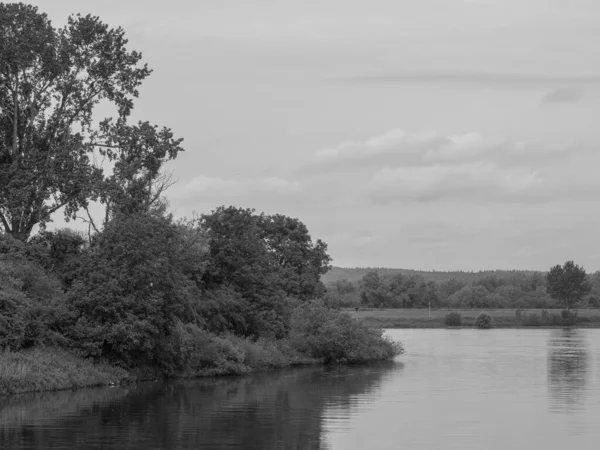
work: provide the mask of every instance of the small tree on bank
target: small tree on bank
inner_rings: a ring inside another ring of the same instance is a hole
[[[547,284],[546,292],[553,298],[557,300],[562,308],[568,311],[569,309],[591,291],[591,285],[589,284],[585,270],[571,261],[566,261],[563,266],[557,265],[551,268],[546,276]]]

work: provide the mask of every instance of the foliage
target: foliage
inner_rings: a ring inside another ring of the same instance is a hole
[[[322,297],[325,289],[319,277],[329,271],[331,258],[327,253],[327,245],[319,239],[313,243],[306,226],[300,221],[280,214],[270,215],[261,214],[257,219],[260,237],[263,241],[269,254],[274,258],[279,269],[279,276],[282,281],[282,288],[286,295],[303,300],[307,300]]]
[[[559,265],[552,267],[546,277],[547,285],[547,292],[552,298],[557,299],[561,307],[568,310],[575,304],[591,291],[591,286],[587,278],[585,270],[571,261],[566,261],[562,267]]]
[[[41,265],[49,272],[53,273],[60,281],[64,290],[68,290],[77,276],[79,271],[79,267],[82,262],[83,252],[86,242],[82,234],[73,231],[69,229],[61,229],[54,231],[42,231],[38,234],[30,239],[30,243],[44,250],[44,258],[38,258]]]
[[[64,339],[61,335],[62,327],[67,316],[67,309],[58,282],[47,274],[32,258],[23,244],[6,235],[0,235],[0,348],[4,347],[16,350],[39,344],[63,343]]]
[[[492,317],[488,314],[482,312],[482,313],[477,316],[473,325],[480,329],[488,329],[492,327]]]
[[[541,314],[535,313],[531,313],[533,314],[523,314],[523,315],[521,319],[521,325],[523,326],[532,327],[543,326],[544,324],[540,315]]]
[[[78,318],[71,331],[72,337],[86,354],[101,355],[129,364],[152,361],[157,343],[166,336],[177,319],[193,321],[195,317],[193,306],[194,298],[199,294],[195,285],[185,274],[183,268],[189,257],[188,252],[194,250],[187,247],[171,218],[149,213],[143,213],[127,216],[121,214],[110,222],[94,244],[82,268],[80,277],[69,294],[70,303]]]
[[[573,311],[563,310],[559,313],[550,312],[544,309],[542,309],[540,314],[536,313],[527,314],[523,314],[519,323],[523,326],[535,327],[540,326],[571,326],[577,324],[577,312]]]
[[[66,26],[57,29],[38,8],[20,3],[0,3],[0,222],[5,233],[0,235],[0,346],[12,350],[35,349],[9,358],[13,362],[39,351],[34,347],[59,346],[72,352],[48,350],[58,358],[56,367],[44,360],[51,369],[48,381],[23,371],[26,387],[38,383],[47,388],[76,386],[105,381],[104,374],[95,373],[86,357],[138,370],[159,368],[167,376],[237,373],[315,361],[354,362],[394,358],[403,348],[383,336],[381,330],[372,330],[356,323],[351,317],[314,301],[327,293],[321,279],[331,267],[326,243],[312,238],[302,221],[279,214],[256,214],[254,210],[223,206],[196,219],[174,222],[163,194],[171,179],[162,172],[164,164],[184,150],[171,131],[146,122],[128,123],[141,82],[151,73],[138,52],[128,50],[124,30],[111,28],[92,15],[69,17]],[[417,276],[395,283],[399,295],[391,295],[386,282],[380,285],[385,298],[399,305],[419,306],[423,301],[437,303],[437,287]],[[48,231],[44,227],[61,208],[67,220],[81,218],[90,225],[86,236],[67,229]],[[89,202],[99,202],[106,210],[99,222],[89,214]],[[113,109],[113,116],[95,123],[99,102]],[[341,284],[340,289],[357,297],[360,290]],[[71,373],[80,365],[84,380]],[[110,163],[109,171],[96,163],[101,160]],[[36,224],[40,230],[36,236],[30,236]],[[21,378],[9,381],[19,387]],[[83,208],[88,217],[78,216]]]
[[[283,337],[287,333],[290,311],[288,297],[305,301],[311,298],[322,296],[325,291],[319,276],[327,270],[330,259],[326,252],[326,245],[318,240],[314,245],[306,228],[300,221],[279,215],[271,216],[255,214],[254,210],[231,207],[218,207],[210,214],[201,216],[199,227],[208,237],[208,250],[206,271],[202,279],[202,286],[206,290],[210,302],[214,305],[220,295],[211,295],[210,291],[227,289],[236,293],[228,293],[223,300],[234,316],[219,319],[219,323],[228,323],[228,330],[238,332],[243,328],[246,335]],[[239,320],[243,309],[244,321]]]
[[[451,295],[448,299],[449,306],[456,308],[481,308],[490,306],[490,302],[488,300],[490,293],[482,286],[465,286],[459,291]]]
[[[125,370],[102,363],[96,363],[91,360],[78,357],[69,352],[62,349],[51,347],[33,349],[21,352],[0,351],[0,396],[24,392],[69,389],[114,384],[129,380],[130,376]]]
[[[573,311],[568,309],[566,310],[561,311],[561,315],[562,321],[563,326],[572,326],[576,324],[577,322],[577,311]]]
[[[353,277],[348,279],[338,279],[339,274],[335,275],[335,281],[328,284],[328,300],[330,304],[345,307],[352,307],[356,305],[356,290],[361,293],[361,306],[373,308],[424,308],[430,305],[434,308],[442,307],[459,308],[528,308],[542,309],[554,307],[555,301],[547,294],[545,276],[538,272],[518,271],[485,271],[476,273],[438,272],[425,272],[388,269],[365,270],[367,269],[342,269],[347,273]],[[587,277],[593,287],[592,295],[588,299],[589,306],[593,307],[596,298],[600,298],[600,272]],[[350,281],[356,278],[356,273],[364,274],[361,280]],[[340,273],[340,268],[332,269]],[[323,278],[327,279],[330,275],[326,274]],[[458,274],[462,274],[459,278],[454,278]]]
[[[159,342],[159,346],[156,355],[156,360],[163,373],[169,376],[177,375],[182,376],[192,376],[204,374],[235,374],[247,371],[243,364],[244,354],[229,341],[220,337],[202,330],[194,324],[189,323],[185,324],[179,321],[174,323],[167,337]]]
[[[446,326],[461,326],[462,322],[462,318],[460,313],[455,311],[453,311],[448,313],[445,317],[444,322]]]
[[[388,338],[383,337],[383,331],[366,327],[346,313],[328,308],[319,301],[301,304],[293,313],[290,339],[295,348],[300,352],[322,360],[327,363],[336,363],[340,362],[353,363],[367,362],[373,360],[391,359],[404,352],[402,346]]]
[[[380,308],[388,306],[391,296],[389,295],[385,286],[382,282],[377,271],[371,271],[364,275],[361,281],[360,294],[360,298],[362,306],[380,307]]]
[[[151,72],[141,61],[141,53],[128,50],[124,31],[120,28],[110,28],[97,17],[76,15],[69,17],[66,25],[59,29],[54,28],[47,16],[35,7],[21,3],[0,3],[0,220],[6,232],[24,242],[36,224],[44,226],[55,212],[62,208],[67,219],[74,219],[79,209],[87,206],[89,201],[99,199],[108,205],[114,200],[116,190],[126,193],[128,199],[137,197],[133,193],[146,189],[165,159],[173,158],[181,149],[168,129],[159,130],[145,121],[133,126],[126,124],[140,85]],[[106,119],[97,128],[94,124],[94,112],[100,101],[112,105],[118,119]],[[114,174],[107,177],[101,168],[94,164],[94,151],[114,161]]]

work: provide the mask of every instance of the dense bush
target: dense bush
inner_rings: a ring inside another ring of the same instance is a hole
[[[247,368],[243,366],[244,352],[226,339],[203,330],[193,324],[177,322],[170,331],[169,336],[160,341],[156,353],[156,359],[163,373],[168,376],[193,376],[205,374],[233,374],[246,372]]]
[[[290,340],[293,346],[300,352],[329,363],[345,362],[350,363],[357,363],[375,360],[391,359],[395,356],[404,352],[401,345],[384,336],[382,330],[367,328],[348,314],[340,311],[329,309],[320,302],[316,301],[304,304],[295,309],[293,314],[290,335]]]
[[[81,270],[81,275],[68,294],[71,307],[78,317],[69,334],[79,346],[81,351],[93,356],[103,356],[127,365],[146,364],[155,360],[154,350],[159,342],[168,335],[170,327],[178,320],[193,321],[194,317],[193,303],[199,292],[194,283],[184,272],[188,248],[170,217],[147,213],[116,217],[108,224],[91,249],[90,254]]]
[[[523,314],[521,318],[521,324],[522,326],[531,327],[536,327],[543,326],[544,324],[540,315],[540,314],[536,313],[533,313],[529,314]]]
[[[475,326],[480,329],[488,329],[492,327],[492,318],[491,316],[483,312],[477,316],[474,323]]]
[[[64,344],[65,340],[61,333],[68,315],[65,300],[57,280],[48,275],[34,260],[29,248],[7,235],[0,235],[0,348],[8,348],[14,350],[30,347],[39,344],[47,345],[58,344]]]
[[[562,324],[564,326],[572,326],[576,324],[577,322],[577,311],[569,310],[562,310],[561,312]]]
[[[560,314],[549,312],[546,310],[542,310],[540,314],[535,313],[527,314],[523,314],[520,323],[523,326],[531,327],[548,326],[571,326],[577,324],[577,311],[572,311],[562,310]]]
[[[446,314],[444,322],[446,326],[461,326],[462,320],[461,314],[458,312],[454,311],[447,314]]]

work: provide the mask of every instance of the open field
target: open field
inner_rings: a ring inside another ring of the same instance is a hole
[[[383,328],[445,328],[444,319],[449,310],[445,309],[431,310],[430,316],[427,309],[362,309],[357,311],[348,308],[348,312],[369,326]],[[486,309],[485,312],[493,317],[493,327],[500,328],[516,328],[521,326],[517,320],[515,309]],[[578,319],[576,327],[600,328],[600,309],[577,309]],[[462,319],[462,327],[472,327],[475,319],[482,311],[481,309],[465,309],[461,310],[452,310],[460,312]],[[540,315],[542,310],[536,309],[525,309],[522,314],[531,315],[535,314]],[[560,314],[560,309],[547,310],[551,313]]]

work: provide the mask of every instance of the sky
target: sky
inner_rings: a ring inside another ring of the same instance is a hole
[[[71,13],[93,13],[110,25],[125,28],[131,49],[139,50],[154,72],[144,83],[132,118],[170,127],[176,136],[183,137],[185,151],[169,166],[178,182],[166,194],[177,217],[209,212],[223,204],[297,217],[309,227],[312,238],[326,241],[335,266],[386,267],[426,270],[546,269],[570,259],[591,271],[600,270],[600,45],[600,3],[596,0],[203,0],[131,1],[38,0],[33,2],[59,27]]]

